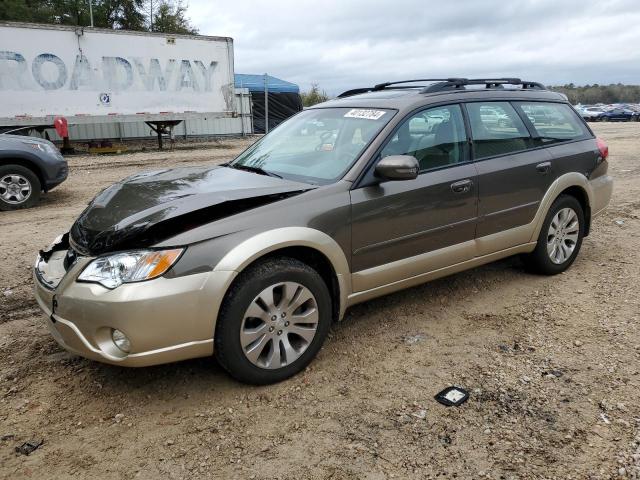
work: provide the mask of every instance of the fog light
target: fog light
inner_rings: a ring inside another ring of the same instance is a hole
[[[113,341],[116,346],[125,353],[129,353],[130,349],[130,342],[128,338],[122,331],[113,328],[111,335]]]

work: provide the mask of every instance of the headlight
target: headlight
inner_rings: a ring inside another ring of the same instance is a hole
[[[94,260],[85,268],[78,278],[79,281],[98,283],[110,289],[114,289],[124,283],[138,282],[155,278],[163,274],[175,263],[184,249],[170,249],[172,250],[157,251],[143,250],[119,253],[101,257]]]

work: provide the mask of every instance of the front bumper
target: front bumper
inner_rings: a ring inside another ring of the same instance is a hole
[[[49,191],[64,182],[68,177],[68,165],[66,161],[61,163],[54,175],[50,178],[46,179],[43,188],[45,191]]]
[[[110,290],[97,284],[76,282],[77,276],[92,259],[81,258],[63,274],[60,283],[54,288],[47,287],[38,273],[34,268],[35,295],[38,303],[46,315],[46,325],[57,342],[68,351],[93,360],[125,366],[140,367],[211,355],[213,351],[213,333],[222,295],[235,276],[235,272],[218,271],[201,273],[171,279],[163,277],[148,281],[121,285],[117,289]],[[116,347],[111,338],[112,329],[118,329],[126,334],[131,344],[131,350],[128,354]],[[47,266],[59,272],[64,260],[64,253],[57,252],[49,260]]]

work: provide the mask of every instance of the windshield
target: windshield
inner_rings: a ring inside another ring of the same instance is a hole
[[[389,121],[395,112],[391,110],[374,109],[325,108],[306,110],[287,120],[248,149],[227,166],[229,167],[259,170],[272,175],[312,184],[329,184],[342,177],[372,140]]]

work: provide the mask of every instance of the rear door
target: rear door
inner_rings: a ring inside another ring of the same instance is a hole
[[[478,173],[479,202],[476,238],[481,238],[528,224],[533,220],[543,196],[553,180],[552,157],[545,148],[537,148],[531,135],[524,121],[509,102],[470,102],[465,104],[471,129],[474,157]],[[483,255],[504,249],[522,242],[518,235],[502,236],[502,242],[492,238],[485,242],[478,242],[478,255]],[[498,122],[494,121],[494,116],[498,117]]]
[[[390,283],[472,257],[477,211],[477,188],[476,171],[468,152],[469,146],[461,107],[457,104],[426,109],[412,114],[402,122],[378,155],[378,159],[390,155],[413,155],[418,159],[421,171],[415,180],[373,182],[373,165],[365,178],[364,186],[351,190],[352,208],[352,267],[354,272],[369,271],[353,275],[354,290],[359,291]],[[436,258],[426,259],[416,256],[466,242],[466,246],[451,250],[450,255],[440,255]]]
[[[568,105],[563,103],[541,102],[513,102],[513,106],[521,113],[525,121],[529,123],[535,147],[545,147],[552,158],[552,166],[553,180],[566,173],[573,172],[590,172],[595,166],[600,153],[593,143],[593,136],[577,113]],[[543,110],[547,113],[542,117],[534,116],[531,112]]]

